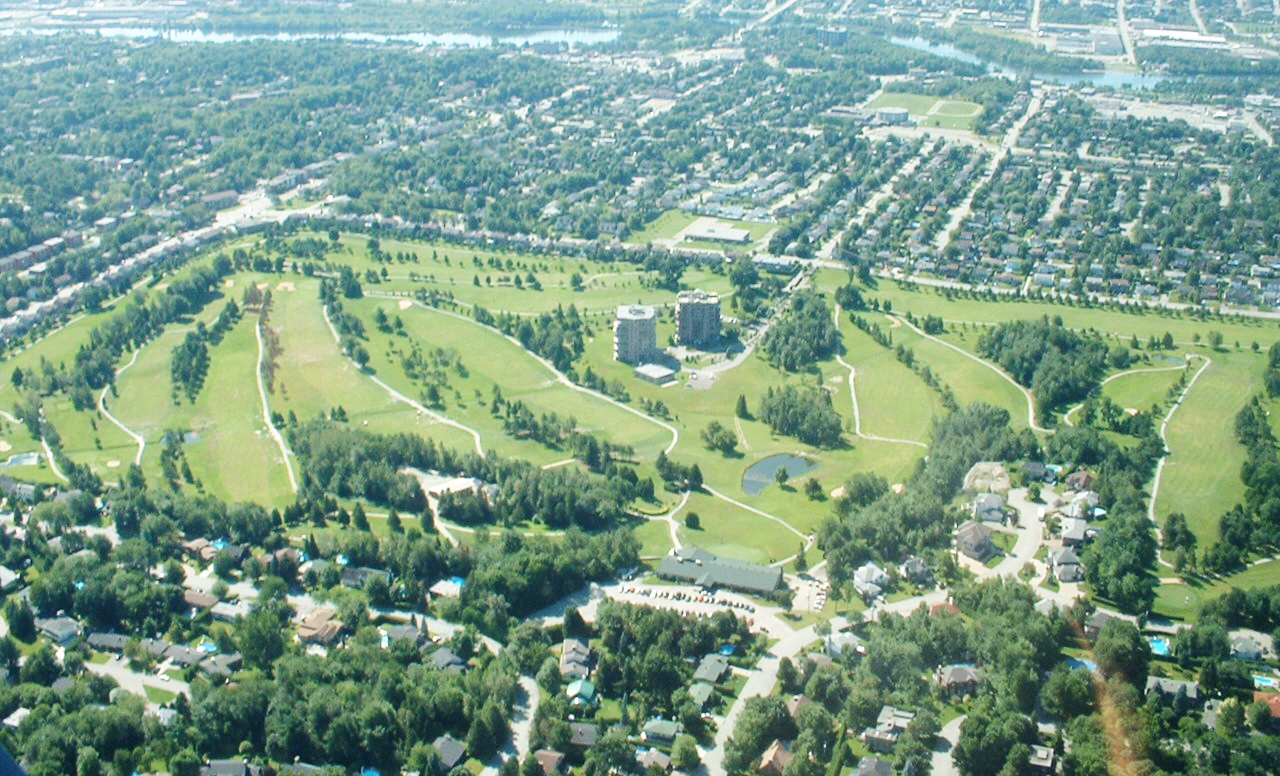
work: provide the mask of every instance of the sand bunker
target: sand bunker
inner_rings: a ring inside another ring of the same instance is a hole
[[[890,328],[897,328],[902,326],[901,321],[891,316],[887,315],[885,316],[890,322]]]
[[[8,452],[12,450],[12,445],[4,440],[0,440],[0,452]]]
[[[902,494],[905,490],[905,483],[894,483],[890,488],[891,491],[896,494]]]
[[[269,283],[262,282],[264,283],[258,283],[256,287],[259,290],[265,290],[269,288]]]
[[[106,462],[107,468],[112,468],[112,469],[120,467],[121,463],[120,461],[115,459],[111,459]]]
[[[167,281],[163,283],[160,283],[155,286],[156,291],[161,291],[166,289],[170,287],[170,285]]]
[[[399,301],[398,306],[400,310],[405,310],[410,308],[413,304],[412,300],[405,299]]]
[[[842,485],[833,489],[830,493],[830,497],[833,499],[839,499],[843,497],[845,493],[845,487]]]
[[[276,286],[277,290],[284,291],[292,292],[296,290],[294,283],[287,281],[282,281]]]
[[[235,282],[233,278],[228,278],[223,282],[224,287],[230,288],[234,286]]]

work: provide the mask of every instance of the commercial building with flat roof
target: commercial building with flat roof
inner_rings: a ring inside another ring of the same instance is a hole
[[[749,230],[732,226],[727,223],[700,219],[684,231],[685,240],[746,244],[750,238]]]
[[[719,341],[721,308],[718,294],[695,290],[686,290],[678,293],[676,310],[677,340],[679,344],[686,346],[713,346]]]
[[[651,305],[620,305],[617,310],[614,326],[614,359],[620,361],[639,365],[649,360],[656,350],[656,311]]]

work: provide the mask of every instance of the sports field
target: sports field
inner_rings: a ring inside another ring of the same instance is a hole
[[[870,103],[869,108],[894,107],[905,108],[909,113],[910,118],[920,126],[972,130],[975,119],[982,113],[982,106],[973,102],[940,98],[932,96],[907,93],[885,92]]]

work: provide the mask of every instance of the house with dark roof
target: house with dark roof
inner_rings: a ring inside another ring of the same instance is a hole
[[[892,763],[879,757],[870,756],[865,757],[860,760],[857,768],[854,772],[854,776],[894,776],[894,771]]]
[[[756,594],[766,594],[777,590],[782,583],[782,569],[721,557],[696,547],[687,547],[674,550],[660,560],[657,570],[658,577],[694,584],[706,589],[721,587]]]
[[[598,725],[590,723],[569,722],[570,738],[569,742],[571,746],[588,749],[596,744],[599,732]]]
[[[451,770],[465,759],[466,752],[465,745],[446,733],[435,739],[432,744],[445,770]]]
[[[882,709],[877,718],[876,725],[865,730],[862,736],[869,749],[876,752],[887,753],[892,751],[897,741],[915,717],[914,713],[902,710],[886,705]]]
[[[714,687],[710,684],[703,682],[698,682],[689,687],[689,696],[700,710],[704,709],[711,698],[714,694]]]
[[[566,638],[562,644],[562,650],[560,660],[560,670],[562,677],[574,679],[583,679],[589,677],[591,656],[589,648],[580,640],[573,638]]]
[[[1198,683],[1194,681],[1187,681],[1161,677],[1149,676],[1146,682],[1145,693],[1148,697],[1154,693],[1164,698],[1172,700],[1183,698],[1193,706],[1199,706],[1202,701]]]
[[[449,647],[442,647],[431,654],[430,659],[437,670],[453,673],[461,673],[465,668],[465,662],[455,653]]]
[[[49,618],[36,618],[34,623],[39,632],[61,646],[69,643],[79,636],[81,632],[79,624],[74,620],[64,616]]]
[[[657,748],[649,748],[644,751],[637,753],[636,760],[641,769],[647,773],[650,768],[656,768],[663,772],[671,770],[671,758]]]
[[[361,567],[348,566],[343,569],[341,580],[343,586],[351,588],[362,589],[369,578],[375,576],[380,577],[386,582],[390,583],[390,573],[384,570]]]
[[[719,683],[730,668],[728,660],[723,656],[717,653],[712,653],[704,656],[701,661],[693,676],[694,682],[704,682],[713,685]]]
[[[956,540],[958,549],[966,555],[980,561],[984,561],[994,553],[996,549],[991,539],[993,532],[991,528],[975,521],[969,520],[961,524],[956,531]]]
[[[911,557],[900,565],[900,575],[910,583],[922,586],[933,586],[935,581],[933,573],[926,562],[918,557]]]
[[[1085,469],[1080,469],[1068,475],[1066,479],[1066,484],[1071,490],[1080,491],[1090,490],[1095,480],[1094,476]]]
[[[1048,554],[1049,564],[1056,579],[1060,582],[1073,583],[1083,579],[1083,569],[1078,554],[1070,547],[1063,547],[1050,550]]]
[[[1115,618],[1113,616],[1101,611],[1097,611],[1083,623],[1083,630],[1085,637],[1091,641],[1096,640],[1100,632],[1107,622]]]
[[[953,697],[973,694],[977,689],[981,681],[981,675],[978,669],[972,666],[963,664],[955,664],[939,667],[935,676],[937,682],[944,692]]]
[[[382,626],[381,631],[386,637],[389,643],[401,640],[407,641],[417,648],[423,646],[428,640],[427,634],[418,626],[411,624],[390,624]]]
[[[220,601],[216,596],[198,591],[189,589],[183,591],[183,600],[185,604],[193,610],[199,610],[201,611],[210,609]]]
[[[200,770],[200,776],[252,776],[255,772],[246,760],[226,759],[224,760],[211,760]]]
[[[86,641],[90,648],[99,651],[119,654],[123,652],[127,641],[126,637],[120,634],[110,633],[95,633],[88,634]]]

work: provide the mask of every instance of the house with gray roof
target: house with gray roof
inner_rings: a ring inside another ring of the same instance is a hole
[[[969,519],[957,527],[956,536],[957,546],[961,552],[970,557],[983,562],[997,550],[991,540],[993,532],[990,527]]]
[[[704,588],[720,587],[758,594],[766,594],[777,590],[782,583],[782,569],[721,557],[696,547],[677,548],[660,560],[657,570],[658,577],[694,584]]]
[[[445,771],[451,770],[465,759],[466,750],[465,745],[446,733],[435,739],[432,745],[436,752]]]
[[[713,685],[719,682],[728,671],[730,667],[727,658],[717,653],[712,653],[704,656],[694,674],[693,678],[695,682],[705,682]]]
[[[1152,676],[1147,679],[1145,690],[1145,694],[1150,697],[1153,693],[1168,699],[1184,698],[1193,705],[1198,706],[1203,701],[1197,682]]]

